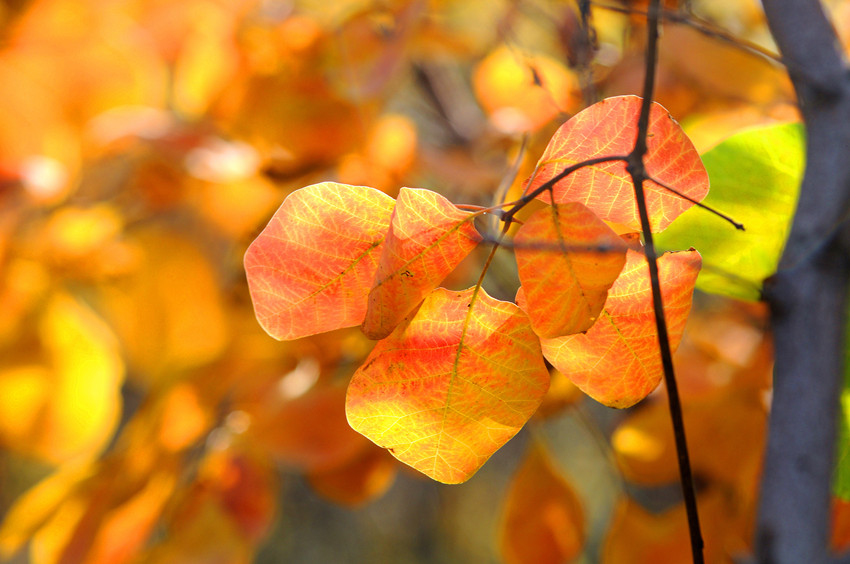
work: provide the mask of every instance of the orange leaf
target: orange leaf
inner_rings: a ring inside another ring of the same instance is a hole
[[[366,299],[372,284],[385,235],[389,224],[394,200],[376,189],[326,182],[297,190],[288,196],[265,229],[251,245],[244,256],[249,287],[258,321],[269,334],[278,340],[289,340],[360,324],[365,316],[367,303]]]
[[[398,327],[392,335],[378,343],[364,364],[353,376],[348,389],[346,412],[351,426],[377,444],[386,448],[398,459],[441,483],[460,483],[471,477],[493,453],[514,436],[538,407],[548,386],[549,376],[540,353],[538,341],[526,316],[514,304],[493,299],[482,290],[469,289],[459,292],[438,288],[428,295],[414,317]]]
[[[692,561],[687,519],[684,504],[679,504],[659,514],[654,514],[645,510],[634,500],[626,498],[617,503],[614,519],[603,544],[601,561],[605,564],[636,564],[686,562]],[[698,507],[703,536],[705,540],[705,562],[712,564],[726,563],[731,561],[727,544],[740,548],[734,538],[740,526],[738,521],[730,522],[732,516],[721,493],[712,489],[699,496]]]
[[[368,309],[361,329],[370,338],[378,340],[388,336],[407,314],[457,266],[482,239],[471,222],[472,214],[460,210],[443,197],[429,190],[401,188],[393,211],[389,233],[384,244],[374,285],[369,295]]]
[[[636,137],[641,98],[634,96],[620,96],[606,99],[575,115],[556,132],[538,163],[538,168],[526,190],[534,190],[569,166],[594,157],[625,155],[632,150]],[[645,164],[648,175],[696,201],[702,200],[708,192],[709,178],[697,152],[678,124],[660,104],[653,103],[650,116]],[[641,228],[631,180],[623,161],[612,161],[582,168],[557,183],[554,188],[554,202],[561,203],[576,201],[583,203],[604,220],[625,225],[637,230]],[[644,185],[652,232],[661,231],[693,204],[649,180]],[[548,191],[539,196],[546,201],[551,201]]]
[[[608,291],[625,264],[626,247],[621,239],[592,212],[581,203],[573,202],[537,211],[524,223],[515,236],[516,249],[515,253],[527,311],[535,331],[540,337],[551,338],[585,331],[593,324],[603,307]],[[608,246],[610,250],[589,252],[582,249]],[[550,244],[552,248],[540,249],[535,246]]]
[[[399,466],[397,462],[390,457],[385,450],[369,444],[369,448],[365,449],[358,457],[336,468],[326,471],[307,474],[307,479],[314,490],[325,498],[338,504],[350,507],[357,507],[384,494],[392,484]]]
[[[626,264],[620,276],[611,288],[603,311],[598,320],[586,333],[553,339],[542,339],[542,347],[545,357],[589,396],[610,407],[626,408],[640,401],[656,388],[663,374],[654,315],[648,267],[644,255],[628,250]],[[660,283],[671,348],[675,350],[681,339],[691,306],[693,289],[701,263],[700,255],[695,251],[663,254],[658,261]]]
[[[535,442],[531,447],[522,465],[514,476],[508,492],[500,533],[502,554],[507,564],[560,564],[571,560],[580,555],[584,544],[584,516],[581,502],[571,486],[555,468],[541,445]]]
[[[352,460],[369,444],[362,436],[352,431],[344,417],[345,390],[342,386],[322,385],[311,389],[304,394],[280,404],[275,403],[273,413],[258,412],[254,414],[257,421],[253,434],[262,446],[281,464],[310,472],[328,471]]]

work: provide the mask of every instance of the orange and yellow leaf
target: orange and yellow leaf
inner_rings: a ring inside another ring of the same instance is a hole
[[[461,210],[437,193],[423,189],[401,188],[393,211],[389,233],[383,246],[374,285],[369,295],[368,308],[362,329],[369,338],[378,340],[388,336],[410,311],[454,269],[482,239],[472,223],[473,214]]]
[[[387,448],[397,458],[439,482],[460,483],[471,477],[491,455],[516,434],[538,407],[549,385],[549,375],[540,353],[539,342],[525,314],[514,304],[493,299],[482,290],[469,289],[459,292],[438,288],[428,295],[415,315],[378,344],[349,383],[345,412],[352,427],[380,446]]]
[[[508,491],[500,532],[502,556],[507,564],[561,564],[572,560],[582,553],[585,536],[585,519],[581,502],[570,484],[556,469],[542,446],[535,442],[531,447],[518,471],[514,476]]]
[[[297,190],[287,197],[266,228],[250,246],[245,254],[245,268],[257,318],[264,329],[272,336],[280,340],[288,340],[361,324],[366,313],[367,296],[371,288],[393,207],[393,199],[376,189],[326,182]]]
[[[608,291],[625,264],[626,247],[622,240],[592,212],[579,202],[552,206],[535,212],[521,227],[514,238],[519,277],[522,284],[525,306],[535,332],[543,338],[553,338],[585,331],[592,325],[603,308]]]
[[[648,266],[643,254],[628,250],[626,264],[620,276],[611,288],[603,310],[596,323],[585,333],[541,341],[544,355],[554,366],[591,397],[608,406],[622,408],[631,406],[643,399],[657,387],[663,374],[653,307]],[[671,348],[675,350],[681,339],[691,306],[694,286],[701,263],[700,255],[695,251],[662,254],[658,261],[660,283]]]
[[[538,168],[528,184],[527,190],[533,190],[550,180],[567,167],[588,159],[605,156],[625,156],[632,150],[637,134],[637,122],[642,99],[635,96],[622,96],[602,100],[571,118],[556,132],[538,163]],[[708,192],[709,182],[708,176],[696,150],[679,125],[660,104],[653,103],[650,114],[645,165],[648,175],[696,201],[702,200]],[[635,201],[634,189],[624,161],[613,161],[581,168],[554,185],[554,203],[582,202],[604,220],[641,230],[641,226]],[[692,206],[691,202],[649,180],[644,186],[652,232],[662,231],[677,217]],[[549,193],[545,191],[540,197],[546,201],[551,201]]]

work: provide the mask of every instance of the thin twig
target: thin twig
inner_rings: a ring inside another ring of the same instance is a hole
[[[707,205],[706,205],[675,189],[655,178],[647,175],[646,179],[651,181],[672,193],[709,212],[730,223],[738,230],[745,231],[744,225],[736,221],[729,216]]]
[[[644,249],[648,264],[659,345],[677,453],[681,483],[688,521],[693,562],[699,564],[704,563],[703,550],[704,545],[700,529],[695,488],[687,446],[681,403],[676,382],[661,292],[657,259],[643,185],[648,178],[645,168],[644,160],[647,150],[648,125],[654,92],[655,74],[657,64],[660,8],[658,0],[651,0],[647,20],[648,38],[646,56],[646,71],[643,88],[643,97],[638,123],[638,132],[633,149],[628,158],[627,169],[632,178],[645,245]]]
[[[681,12],[663,9],[661,13],[663,21],[687,26],[708,37],[719,40],[746,52],[759,56],[774,64],[785,65],[783,59],[777,54],[757,44],[736,36],[703,19],[686,12]],[[595,7],[606,10],[624,14],[648,16],[648,13],[642,10],[621,6],[592,2]]]
[[[545,191],[553,189],[554,185],[558,182],[579,169],[607,162],[620,161],[626,161],[629,156],[621,155],[613,155],[591,158],[571,165],[532,191],[526,193],[518,200],[504,204],[507,206],[513,206],[503,215],[503,220],[507,223],[513,222],[513,216],[517,213],[530,202]]]

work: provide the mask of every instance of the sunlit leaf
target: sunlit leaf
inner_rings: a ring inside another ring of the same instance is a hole
[[[528,184],[528,191],[537,188],[569,166],[591,158],[606,156],[626,156],[632,149],[636,138],[641,99],[633,95],[606,99],[575,115],[556,132],[538,163],[538,168]],[[653,103],[650,116],[645,163],[647,173],[653,178],[697,201],[702,200],[708,191],[709,179],[696,151],[676,121],[658,103]],[[576,201],[583,203],[601,218],[637,230],[641,228],[632,184],[624,162],[614,161],[582,168],[556,184],[554,188],[554,202],[561,203]],[[653,232],[661,231],[693,204],[650,181],[644,184],[647,207]],[[547,191],[540,198],[551,201]]]
[[[476,95],[496,128],[504,133],[512,133],[537,130],[560,113],[568,113],[574,111],[579,99],[579,87],[577,78],[559,61],[543,55],[527,55],[503,46],[494,50],[478,64],[473,74],[473,85]]]
[[[610,290],[603,310],[597,321],[586,333],[553,339],[542,339],[542,348],[547,360],[592,398],[611,407],[629,407],[642,399],[656,388],[663,374],[652,300],[648,266],[644,255],[630,250],[622,273]],[[699,252],[690,251],[662,255],[658,261],[661,290],[671,347],[674,351],[681,339],[690,309],[694,284],[701,264]]]
[[[704,291],[747,300],[760,300],[763,280],[775,272],[789,231],[798,196],[804,165],[804,130],[800,124],[786,124],[752,129],[736,134],[702,156],[711,179],[712,188],[704,203],[729,215],[745,226],[746,231],[739,231],[713,214],[695,208],[685,213],[663,233],[659,235],[656,242],[661,248],[674,249],[697,248],[704,258],[705,266],[697,281],[697,287]]]
[[[525,310],[528,314],[535,332],[543,338],[553,338],[585,331],[593,324],[603,307],[609,289],[625,264],[626,247],[621,239],[594,214],[580,203],[575,202],[548,207],[538,211],[525,221],[514,238],[519,276],[524,293]]]
[[[348,420],[352,427],[379,445],[389,449],[395,457],[436,480],[446,483],[460,483],[471,477],[497,449],[515,435],[537,408],[548,386],[549,376],[540,354],[538,341],[526,316],[513,304],[496,300],[473,288],[458,292],[437,288],[426,298],[414,317],[398,327],[392,335],[380,341],[350,382],[346,405]]]
[[[584,545],[585,535],[584,513],[581,502],[568,481],[553,465],[541,444],[534,442],[509,486],[500,532],[502,554],[507,564],[560,564],[570,561],[580,555]]]
[[[124,377],[124,367],[115,337],[103,321],[90,309],[69,295],[61,292],[51,297],[39,325],[38,334],[45,356],[30,363],[0,366],[0,438],[6,445],[54,463],[59,463],[78,456],[89,457],[97,453],[111,436],[118,422],[121,402],[120,392]]]
[[[371,288],[393,208],[393,200],[378,190],[326,182],[297,190],[288,196],[265,229],[250,246],[245,255],[245,267],[257,318],[267,333],[280,340],[288,340],[360,324],[366,313],[368,294]]]
[[[383,247],[373,288],[369,294],[369,302],[365,320],[362,326],[364,333],[372,339],[381,339],[387,336],[422,299],[442,281],[475,247],[482,240],[472,223],[472,214],[460,210],[439,194],[428,190],[401,188],[393,211],[390,228]]]

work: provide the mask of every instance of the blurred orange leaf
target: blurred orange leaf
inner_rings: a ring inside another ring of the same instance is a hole
[[[209,259],[193,240],[176,232],[155,227],[149,227],[134,234],[132,241],[135,262],[132,273],[98,287],[99,303],[119,337],[135,369],[134,374],[148,379],[149,383],[171,374],[203,365],[215,359],[221,354],[229,339],[229,330],[220,285]]]
[[[350,507],[357,507],[382,495],[392,484],[399,465],[385,450],[369,444],[357,457],[341,466],[330,470],[311,473],[307,475],[308,480],[315,491],[324,497],[336,503]]]
[[[592,212],[579,202],[552,206],[535,212],[521,227],[514,238],[519,276],[522,285],[524,305],[535,331],[542,338],[553,338],[585,331],[595,322],[604,305],[608,291],[625,264],[626,247],[621,239]],[[594,247],[608,247],[601,251],[586,250]],[[548,244],[552,247],[541,249],[537,247]]]
[[[539,353],[538,341],[526,316],[513,304],[493,299],[482,290],[468,289],[458,293],[438,288],[427,297],[415,315],[377,345],[363,365],[352,377],[347,396],[346,411],[351,426],[377,444],[386,448],[398,459],[438,481],[458,484],[470,478],[493,453],[516,434],[538,407],[549,384],[549,376]]]
[[[601,562],[605,564],[646,564],[684,562],[691,561],[691,550],[685,506],[681,503],[661,514],[651,514],[632,499],[625,499],[620,501],[615,510],[614,521],[609,529],[603,545]],[[709,564],[727,564],[733,560],[726,554],[725,529],[729,516],[721,496],[713,492],[708,492],[699,498],[699,512],[703,535],[705,539],[705,562]]]
[[[632,150],[637,134],[637,121],[642,100],[635,96],[623,96],[605,99],[575,115],[556,132],[538,163],[538,169],[528,182],[527,191],[533,190],[550,180],[567,167],[588,159],[605,156],[625,156]],[[698,202],[708,193],[709,181],[708,176],[697,152],[678,124],[661,105],[653,102],[650,116],[645,163],[647,173],[653,178]],[[554,185],[554,202],[561,203],[576,201],[583,203],[604,220],[625,225],[636,230],[641,230],[631,178],[623,161],[613,161],[581,168]],[[653,233],[661,231],[693,204],[649,180],[644,185],[647,207]],[[539,196],[547,202],[552,200],[547,191]]]
[[[311,389],[302,395],[271,406],[269,412],[264,411],[256,412],[256,427],[251,429],[252,435],[281,463],[309,472],[318,472],[331,470],[353,459],[369,442],[350,428],[345,417],[345,388],[333,385],[322,385]]]
[[[265,229],[250,246],[245,255],[245,268],[258,321],[270,335],[280,340],[289,340],[341,328],[360,325],[366,313],[367,301],[390,220],[393,204],[392,198],[375,189],[326,182],[297,190],[288,196]]]
[[[560,113],[568,113],[574,110],[580,100],[578,80],[563,64],[552,58],[544,55],[523,56],[503,46],[494,50],[478,64],[473,74],[473,85],[477,97],[490,116],[491,121],[501,132],[512,133],[537,130]]]
[[[626,264],[620,276],[611,288],[602,313],[597,321],[586,333],[551,339],[542,339],[543,354],[552,364],[591,397],[608,406],[622,408],[631,406],[643,399],[656,388],[662,376],[662,370],[648,268],[645,257],[640,253],[628,250]],[[664,309],[672,350],[676,348],[681,339],[690,309],[695,281],[701,264],[700,254],[695,251],[668,253],[659,257],[658,264]]]
[[[374,284],[369,294],[369,303],[362,329],[368,337],[377,340],[388,336],[410,311],[454,269],[475,247],[482,240],[471,221],[474,216],[469,212],[461,211],[445,198],[429,190],[401,188],[393,211],[389,232],[384,243]]]
[[[572,560],[581,554],[585,537],[585,520],[581,502],[570,484],[553,465],[541,444],[534,442],[517,472],[513,477],[507,496],[500,532],[502,554],[507,564],[561,564]]]

